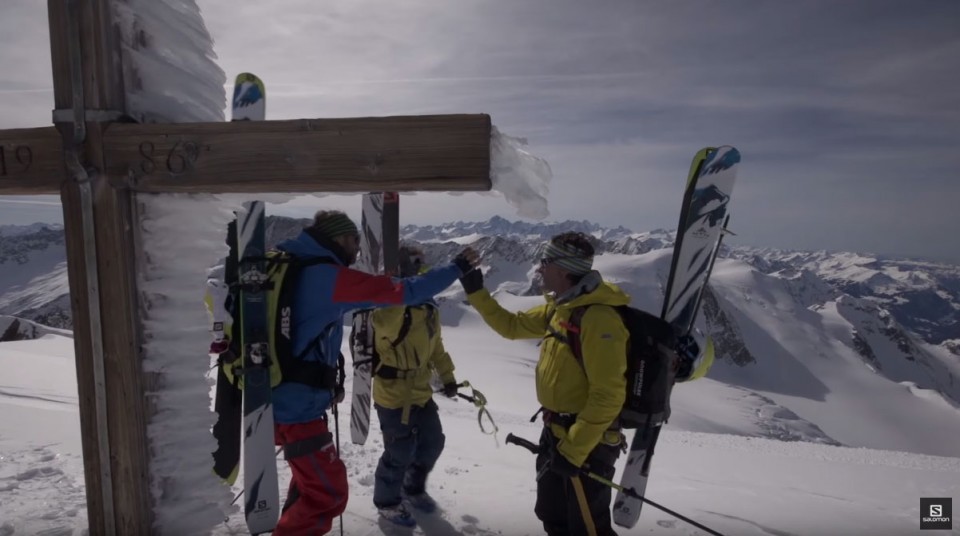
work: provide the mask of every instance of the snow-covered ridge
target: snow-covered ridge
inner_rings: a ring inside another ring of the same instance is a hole
[[[46,229],[57,231],[63,231],[63,225],[58,223],[34,223],[27,225],[0,225],[0,236],[11,237],[26,234],[31,234]]]
[[[829,297],[843,293],[882,305],[906,329],[920,336],[922,340],[957,353],[951,340],[960,340],[960,266],[916,260],[887,258],[848,252],[809,252],[741,247],[724,247],[721,256],[741,260],[760,272],[789,281],[790,293],[805,306],[825,303]],[[402,232],[403,239],[424,245],[430,260],[436,263],[464,244],[473,244],[494,254],[487,266],[496,269],[497,258],[512,263],[529,262],[537,255],[543,242],[553,235],[568,230],[579,230],[592,236],[598,252],[635,255],[672,247],[675,232],[666,230],[635,232],[623,227],[608,228],[586,221],[568,221],[553,223],[531,223],[494,217],[484,222],[456,222],[434,226],[404,226]],[[67,291],[65,270],[62,227],[34,225],[25,227],[5,226],[0,236],[0,312],[53,323],[56,327],[70,327],[68,303],[63,298]],[[267,227],[268,247],[297,233],[310,220],[268,216]]]
[[[739,369],[769,368],[768,343],[755,337],[758,330],[772,338],[781,337],[784,329],[806,326],[792,336],[809,341],[830,340],[839,346],[815,351],[844,354],[890,382],[913,382],[921,389],[931,389],[960,402],[960,335],[957,331],[960,306],[956,290],[960,284],[960,267],[905,259],[885,259],[853,253],[801,252],[733,247],[725,250],[703,304],[700,329],[713,337],[720,360]],[[623,228],[607,229],[589,222],[535,223],[513,222],[494,216],[489,221],[403,228],[402,240],[422,246],[431,265],[447,261],[468,244],[481,251],[488,287],[520,296],[537,296],[541,291],[533,268],[547,237],[571,228],[590,233],[600,255],[597,262],[607,277],[623,285],[641,307],[658,310],[670,260],[673,232],[660,230],[639,234]],[[0,251],[12,251],[18,269],[4,271],[0,279],[0,313],[68,329],[70,313],[62,230],[43,229],[0,236]],[[268,246],[295,235],[309,220],[269,216],[267,223]],[[743,311],[759,304],[764,315],[775,313],[775,319],[791,327],[759,321]],[[775,354],[792,363],[807,356],[790,354],[807,350],[785,349]],[[789,390],[790,381],[773,387]]]
[[[0,315],[0,342],[5,342],[37,339],[52,334],[72,338],[72,332],[67,330],[54,328],[31,321],[9,316]]]

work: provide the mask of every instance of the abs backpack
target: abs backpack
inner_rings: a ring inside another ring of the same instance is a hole
[[[293,327],[295,323],[293,316],[293,304],[297,286],[303,268],[319,264],[331,264],[336,262],[328,257],[298,258],[282,251],[267,252],[267,303],[269,332],[270,382],[272,388],[283,382],[295,382],[325,389],[343,388],[343,358],[339,356],[337,367],[316,361],[302,359],[316,349],[326,330],[317,333],[308,346],[296,356],[293,351]],[[242,361],[238,359],[227,363],[222,363],[223,371],[232,382],[242,389],[243,384]],[[239,288],[234,285],[230,292],[239,292]],[[237,339],[231,336],[231,341]]]

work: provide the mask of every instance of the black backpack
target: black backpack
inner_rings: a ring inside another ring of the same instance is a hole
[[[669,400],[679,360],[677,352],[678,338],[672,325],[659,317],[632,307],[624,305],[614,307],[620,315],[629,335],[627,346],[627,393],[619,419],[622,428],[640,428],[666,422],[670,413]],[[561,338],[570,345],[574,355],[581,367],[584,368],[580,337],[580,324],[588,306],[581,306],[572,311],[567,329],[568,336]]]

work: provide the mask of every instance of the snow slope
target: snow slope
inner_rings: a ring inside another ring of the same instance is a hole
[[[848,444],[876,443],[877,448],[838,447],[819,429],[828,410],[808,410],[811,421],[773,400],[780,397],[707,379],[679,386],[674,399],[675,415],[661,438],[647,496],[722,533],[750,535],[850,534],[893,535],[917,533],[919,525],[919,498],[948,496],[960,501],[960,458],[895,451],[902,434],[881,424],[905,416],[887,414],[887,406],[833,406],[833,413],[859,411],[853,419],[864,423],[836,435]],[[533,387],[534,341],[506,341],[492,334],[452,293],[444,300],[445,342],[457,365],[458,380],[467,380],[486,395],[499,431],[496,437],[480,434],[475,407],[464,402],[438,399],[448,443],[428,486],[443,508],[438,516],[420,516],[416,535],[519,535],[543,533],[533,513],[534,491],[533,457],[526,451],[502,442],[508,432],[534,440],[540,428],[528,420],[537,407]],[[81,534],[85,524],[76,401],[69,339],[51,335],[40,340],[0,343],[0,366],[17,374],[3,377],[0,405],[0,534]],[[351,499],[343,519],[345,534],[381,534],[372,502],[373,474],[383,440],[374,432],[364,447],[350,444],[345,429],[340,441],[349,472]],[[649,506],[636,528],[619,534],[695,535],[698,531]],[[202,517],[186,516],[177,531],[161,530],[165,534],[245,534],[242,514],[234,510],[227,523],[207,527]],[[918,410],[908,417],[927,421],[927,427],[917,426],[916,443],[943,442],[942,429]],[[539,298],[500,295],[503,304],[519,309],[536,303]],[[210,463],[202,448],[185,448],[182,455]],[[290,474],[281,462],[281,485],[284,490]],[[339,423],[348,427],[349,407],[344,407]],[[845,400],[827,396],[831,404],[846,404]],[[191,478],[214,478],[202,473]]]

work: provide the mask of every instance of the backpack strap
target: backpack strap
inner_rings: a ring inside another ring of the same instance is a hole
[[[575,358],[585,373],[585,367],[583,363],[582,348],[580,337],[580,325],[583,317],[589,305],[573,308],[569,320],[560,322],[563,332],[555,330],[550,324],[551,321],[556,312],[555,309],[548,314],[546,328],[548,332],[547,337],[553,337],[570,346]]]
[[[398,379],[406,377],[407,370],[402,370],[392,366],[383,364],[377,355],[374,373],[377,376],[384,379]],[[402,323],[397,336],[394,340],[390,342],[392,348],[396,348],[408,336],[412,323],[412,317],[411,310],[413,306],[405,306]],[[430,310],[428,313],[428,326],[432,320],[433,307],[428,304]]]
[[[589,306],[582,306],[574,309],[571,313],[569,320],[566,322],[561,322],[562,327],[564,327],[567,333],[566,341],[569,345],[575,358],[583,371],[586,373],[585,366],[583,360],[581,337],[581,323],[586,311]]]
[[[404,313],[402,323],[395,340],[391,341],[391,347],[395,348],[404,340],[409,333],[412,322],[411,307],[407,305],[404,309]]]
[[[304,360],[309,354],[317,351],[324,336],[336,322],[331,322],[299,353],[293,356],[291,347],[285,351],[280,348],[276,349],[283,382],[303,383],[312,387],[327,389],[335,389],[341,382],[344,375],[342,368],[342,360],[338,355],[337,366],[331,366],[325,363]],[[268,256],[268,275],[285,263],[288,267],[281,284],[278,308],[285,304],[292,307],[292,298],[303,268],[320,264],[340,264],[337,260],[329,256],[301,258],[285,252]],[[275,322],[280,322],[279,311]]]

